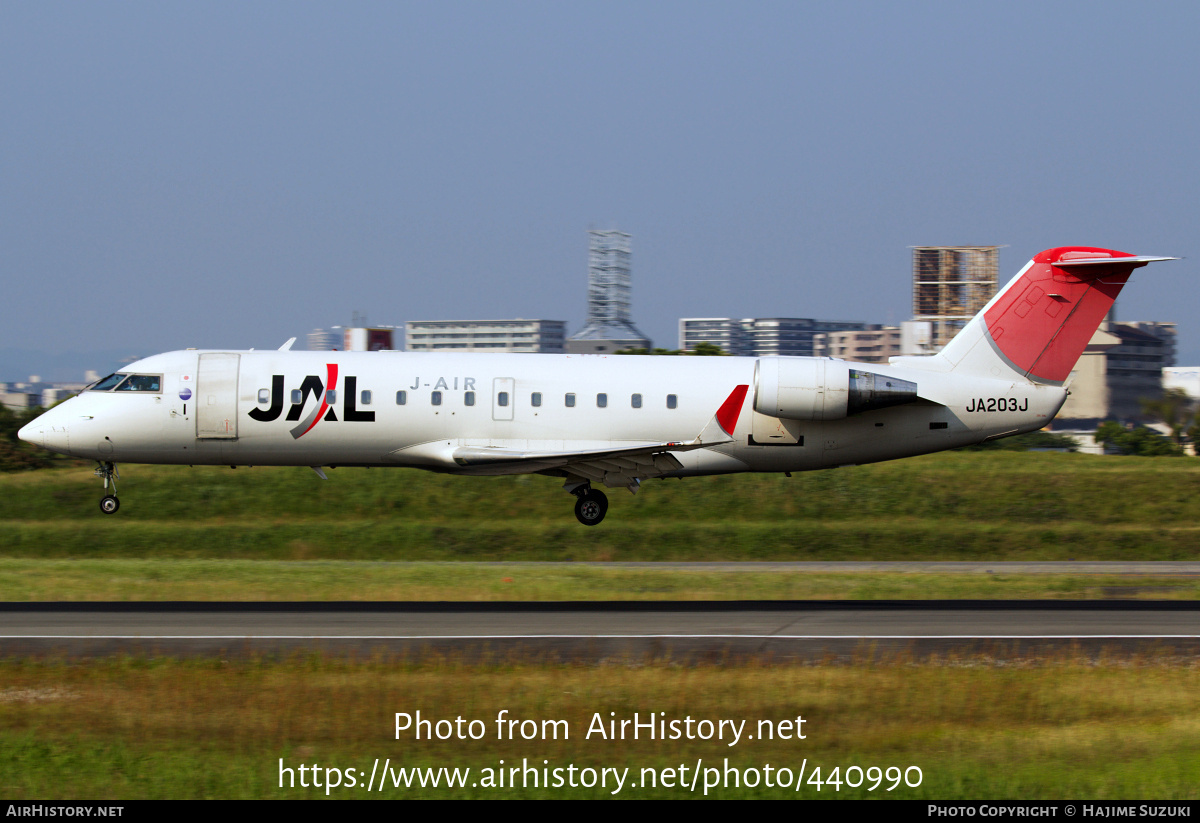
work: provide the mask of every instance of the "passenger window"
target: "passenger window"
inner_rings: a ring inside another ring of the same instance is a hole
[[[601,408],[605,408],[607,405],[607,393],[599,393],[596,397],[596,401],[597,407]]]
[[[407,398],[407,391],[401,390],[396,392],[396,405],[405,405]]]
[[[442,402],[442,391],[433,391],[431,394],[431,401],[432,405],[436,406],[440,406]]]
[[[674,394],[668,394],[666,401],[666,405],[668,409],[677,409],[677,396]]]
[[[333,405],[336,403],[337,391],[331,389],[326,392],[326,402],[331,405]]]
[[[531,405],[534,407],[540,407],[542,403],[542,396],[540,392],[535,392],[531,394]]]
[[[369,390],[363,390],[360,394],[360,405],[370,405],[372,398],[372,392]]]
[[[642,396],[640,393],[636,393],[631,396],[631,406],[636,409],[642,407]]]
[[[265,404],[270,402],[270,389],[263,388],[258,391],[258,403]]]
[[[576,395],[573,393],[567,393],[565,396],[565,406],[570,408],[575,406],[576,402]]]
[[[464,397],[464,404],[467,406],[475,406],[475,391],[466,391]]]
[[[509,402],[509,392],[499,392],[497,396],[497,404],[502,407],[508,406]]]
[[[303,401],[303,392],[299,389],[293,389],[291,392],[291,401],[293,405],[300,405]]]

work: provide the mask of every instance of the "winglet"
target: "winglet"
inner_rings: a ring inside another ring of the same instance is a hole
[[[732,439],[749,386],[745,383],[735,387],[719,408],[714,416],[694,442],[699,443],[717,443],[728,442]]]
[[[278,351],[290,351],[292,347],[296,340],[296,337],[291,337],[281,346],[279,347]]]
[[[716,419],[721,428],[727,435],[731,436],[736,426],[745,397],[748,391],[748,384],[737,385],[716,413]]]

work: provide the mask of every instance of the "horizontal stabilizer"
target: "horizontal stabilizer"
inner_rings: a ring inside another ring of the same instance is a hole
[[[1142,265],[1152,262],[1158,262],[1182,259],[1177,257],[1139,256],[1105,257],[1092,257],[1080,259],[1072,259],[1060,260],[1052,265],[1059,268],[1117,264],[1125,265],[1130,264]]]

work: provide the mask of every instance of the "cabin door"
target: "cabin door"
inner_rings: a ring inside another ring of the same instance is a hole
[[[238,436],[237,405],[238,378],[240,355],[235,353],[204,353],[199,356],[196,392],[196,435],[198,439],[213,439],[236,440]]]

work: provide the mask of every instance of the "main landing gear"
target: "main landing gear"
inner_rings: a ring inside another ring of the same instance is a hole
[[[111,462],[102,462],[95,471],[95,475],[102,478],[105,491],[107,492],[110,484],[112,485],[112,494],[107,494],[100,500],[100,510],[106,514],[112,514],[119,510],[119,501],[116,495],[116,481],[119,477],[119,472],[115,464]]]
[[[603,492],[592,489],[585,485],[572,492],[578,497],[575,506],[575,514],[580,523],[589,526],[597,525],[604,519],[608,506],[607,496]]]

